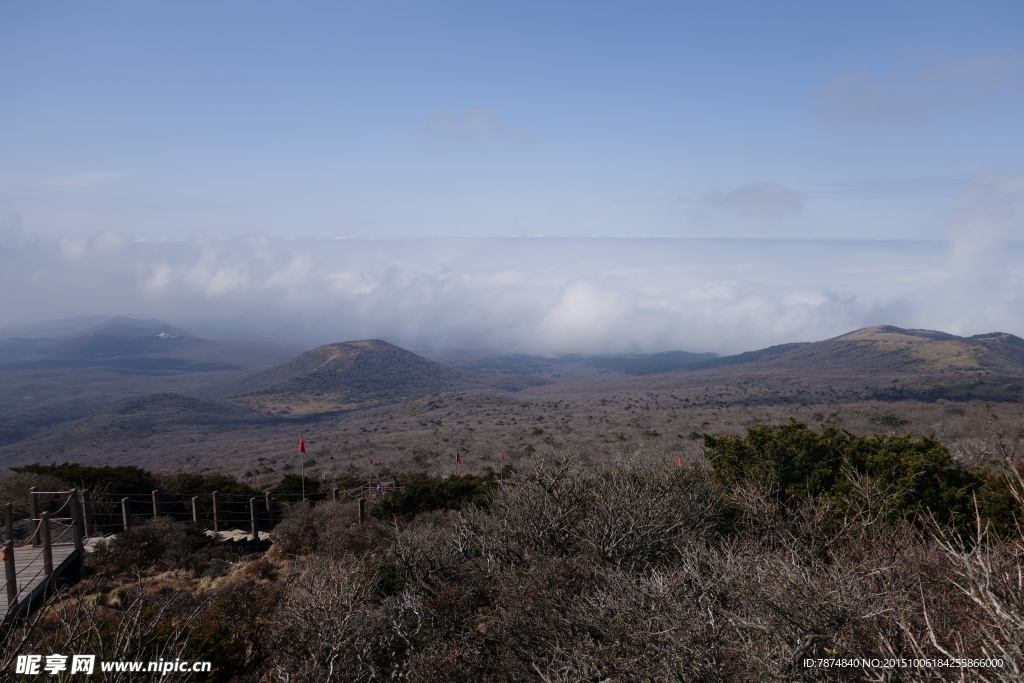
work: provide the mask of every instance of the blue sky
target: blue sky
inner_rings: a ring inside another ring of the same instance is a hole
[[[45,268],[58,269],[79,246],[161,240],[184,244],[211,238],[236,256],[251,239],[581,237],[850,240],[896,240],[885,254],[933,247],[907,247],[904,240],[943,242],[949,279],[981,251],[1023,238],[1024,5],[1017,2],[430,2],[197,2],[149,3],[96,1],[0,4],[0,258],[11,264],[30,246]],[[165,256],[141,265],[131,301],[96,294],[95,306],[161,310],[159,300],[143,295],[146,274],[162,266],[196,272],[199,265]],[[71,311],[52,297],[0,307],[0,324]],[[822,271],[818,290],[882,307],[889,305],[857,283],[838,284]],[[564,244],[558,252],[580,277],[595,275]],[[785,334],[826,334],[817,328],[790,328],[757,337],[776,342]],[[923,317],[922,324],[969,327],[967,310],[957,320]],[[994,318],[975,323],[1011,327],[1019,321]],[[1012,262],[998,289],[1017,283]],[[678,336],[656,346],[682,347],[689,339]],[[783,266],[774,260],[759,266],[765,274]],[[626,267],[643,270],[645,256]],[[891,298],[905,293],[894,280]]]

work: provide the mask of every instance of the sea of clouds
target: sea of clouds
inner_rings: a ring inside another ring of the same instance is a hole
[[[313,342],[384,338],[419,349],[478,348],[535,353],[586,352],[652,352],[676,349],[730,353],[791,341],[818,340],[877,323],[930,328],[965,334],[996,330],[1024,333],[1020,260],[1024,248],[1002,242],[887,242],[883,241],[596,238],[293,240],[252,237],[216,240],[199,233],[180,241],[133,240],[113,232],[87,238],[7,241],[3,247],[4,324],[108,312],[156,317],[218,337],[245,336]]]
[[[921,241],[835,239],[645,238],[576,237],[341,239],[289,239],[260,236],[215,238],[199,231],[179,240],[136,239],[113,230],[84,237],[45,238],[25,233],[14,212],[0,213],[0,326],[87,314],[110,313],[155,317],[217,337],[251,337],[315,343],[380,337],[420,350],[475,348],[527,353],[701,351],[733,353],[785,342],[819,340],[871,325],[888,324],[970,334],[1000,330],[1024,336],[1024,247],[1021,230],[1024,213],[1024,176],[983,176],[964,191],[948,219],[943,240]]]

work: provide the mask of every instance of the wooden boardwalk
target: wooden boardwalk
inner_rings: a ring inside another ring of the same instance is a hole
[[[53,583],[65,578],[73,581],[81,576],[83,557],[79,557],[73,538],[87,553],[93,543],[108,536],[93,536],[101,527],[93,526],[92,505],[89,491],[37,491],[32,487],[29,491],[29,524],[30,538],[40,540],[38,544],[15,547],[10,539],[6,545],[13,558],[13,570],[16,574],[16,605],[10,605],[6,577],[11,568],[7,560],[0,563],[0,632],[5,629],[19,617],[42,605],[41,598],[50,591]],[[221,506],[233,505],[232,511],[240,504],[248,507],[250,524],[247,529],[232,528],[205,532],[221,542],[248,542],[257,540],[267,545],[273,542],[272,531],[260,528],[261,524],[272,529],[275,525],[274,498],[268,490],[261,501],[255,496],[250,496],[248,501],[222,500],[215,491],[209,494],[214,529],[229,519],[235,524],[239,523],[237,511],[224,517]],[[103,524],[102,528],[121,527],[126,531],[132,521],[157,516],[170,500],[165,500],[159,491],[153,490],[148,500],[140,502],[137,494],[124,495],[106,494],[107,504],[115,505],[120,497],[121,523]],[[358,496],[358,524],[365,522],[367,498],[381,497],[401,488],[392,482],[378,484],[378,490],[369,483],[344,492],[336,488],[320,497],[331,495],[334,501]],[[7,540],[14,537],[14,503],[9,501],[4,507],[4,523]],[[199,505],[200,495],[191,496],[192,518],[194,522],[207,521],[207,515]],[[51,545],[52,574],[47,576],[44,567],[42,538]],[[43,503],[57,510],[37,512]],[[312,497],[305,503],[311,506],[316,503]],[[176,501],[185,505],[182,493]],[[139,515],[140,506],[148,511]],[[134,502],[129,495],[136,495]]]
[[[45,574],[42,553],[42,545],[37,546],[24,546],[14,548],[15,567],[17,574],[18,602],[23,605],[45,590],[45,584],[48,578]],[[53,575],[54,579],[62,575],[70,565],[77,561],[75,546],[71,543],[52,544]],[[9,606],[5,580],[0,593],[0,618],[7,614]]]

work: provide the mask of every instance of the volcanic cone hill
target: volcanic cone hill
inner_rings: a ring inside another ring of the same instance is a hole
[[[292,360],[249,376],[230,387],[227,394],[237,403],[262,410],[295,415],[357,409],[397,402],[411,397],[448,391],[475,389],[501,389],[513,391],[544,382],[535,378],[483,375],[454,368],[428,359],[379,339],[325,345],[304,353]]]
[[[769,372],[780,385],[799,378],[810,386],[830,387],[849,399],[853,397],[893,400],[912,398],[930,400],[943,399],[1024,400],[1024,339],[998,332],[966,338],[942,332],[886,326],[877,326],[859,330],[824,341],[804,344],[775,357],[732,367],[740,375],[748,377]]]
[[[768,364],[826,372],[869,374],[892,372],[920,374],[943,374],[968,372],[1018,376],[1024,374],[1024,340],[1005,333],[994,333],[967,338],[930,330],[904,329],[891,326],[876,326],[855,331],[832,339],[805,345],[785,353]]]

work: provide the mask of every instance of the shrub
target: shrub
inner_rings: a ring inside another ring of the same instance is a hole
[[[494,483],[479,477],[455,475],[444,479],[421,476],[404,479],[402,488],[384,498],[371,510],[371,514],[381,519],[388,519],[400,516],[412,516],[423,512],[435,510],[454,510],[460,508],[467,503],[480,506],[486,506]]]
[[[34,486],[37,491],[50,491],[63,489],[67,487],[66,482],[52,475],[26,471],[8,475],[0,476],[0,501],[13,503],[13,513],[16,519],[28,517],[29,513],[29,489]],[[66,498],[62,497],[42,497],[38,502],[40,503],[39,512],[46,510],[53,512],[57,510]]]
[[[193,571],[203,571],[208,564],[211,554],[199,552],[213,545],[213,541],[195,526],[178,523],[167,517],[157,517],[132,527],[108,541],[102,541],[97,545],[96,552],[88,555],[88,562],[101,571],[120,573],[131,571],[141,571],[154,568],[162,570],[177,569],[187,569]]]
[[[14,472],[44,475],[49,475],[63,481],[67,487],[81,487],[93,490],[109,491],[124,495],[133,494],[147,494],[158,487],[154,476],[149,472],[134,466],[124,466],[112,467],[108,466],[96,467],[66,462],[60,465],[48,465],[34,464],[11,468]]]
[[[274,495],[294,496],[301,495],[304,491],[307,497],[318,499],[322,497],[321,492],[322,487],[321,483],[318,479],[308,476],[304,478],[298,474],[287,474],[283,478],[271,491]]]
[[[226,496],[247,497],[255,497],[261,494],[251,487],[229,476],[223,475],[209,475],[182,473],[175,476],[171,491],[185,495],[199,495],[211,493],[215,491]]]
[[[357,504],[350,502],[324,502],[312,507],[302,504],[296,504],[288,511],[273,532],[274,553],[286,556],[307,555],[314,552],[337,558],[346,555],[360,555],[369,551],[379,542],[380,534],[379,522],[370,519],[363,525],[354,524],[357,518]]]
[[[985,484],[978,496],[978,501],[981,515],[990,526],[991,531],[999,538],[1020,537],[1024,523],[1024,460],[1015,467],[1004,465],[984,473]]]
[[[762,482],[777,491],[783,503],[790,504],[821,495],[826,496],[840,509],[846,508],[864,487],[857,484],[862,477],[872,480],[872,489],[886,492],[894,515],[913,517],[929,511],[945,524],[961,524],[974,518],[972,495],[982,485],[982,479],[956,464],[947,449],[933,437],[875,435],[868,437],[856,435],[844,429],[829,427],[818,433],[796,420],[781,426],[761,426],[749,429],[745,437],[704,435],[704,445],[717,480],[728,490],[747,480]]]

